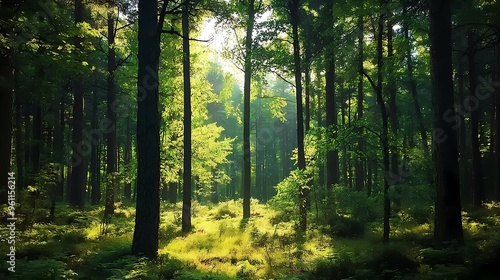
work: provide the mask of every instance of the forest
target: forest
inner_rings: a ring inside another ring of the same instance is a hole
[[[174,279],[178,280],[229,279],[500,279],[500,2],[495,0],[37,0],[0,0],[0,229],[1,279]]]

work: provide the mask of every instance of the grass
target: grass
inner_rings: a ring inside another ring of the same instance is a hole
[[[89,208],[82,212],[58,204],[55,220],[50,223],[35,223],[29,230],[17,232],[16,257],[16,274],[8,274],[6,261],[0,265],[0,278],[7,279],[347,279],[469,279],[480,274],[482,279],[494,279],[499,272],[500,228],[500,203],[487,203],[484,208],[465,211],[463,221],[466,245],[449,249],[435,249],[431,241],[433,225],[424,219],[415,220],[403,212],[391,218],[391,244],[387,245],[381,242],[381,222],[368,223],[364,235],[357,238],[342,238],[331,236],[324,226],[312,223],[306,235],[297,234],[295,221],[283,218],[280,212],[252,200],[252,218],[247,221],[241,221],[241,201],[229,201],[214,205],[202,205],[193,201],[192,233],[181,234],[181,204],[162,204],[160,226],[159,259],[153,262],[130,254],[133,233],[135,209],[132,205],[116,204],[116,213],[106,235],[102,234],[101,218],[103,211],[103,206]],[[0,245],[1,252],[7,252],[6,228],[1,228],[0,233],[3,240]]]

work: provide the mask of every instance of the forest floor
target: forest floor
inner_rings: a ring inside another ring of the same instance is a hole
[[[181,233],[181,204],[172,205],[162,204],[160,231],[159,258],[153,262],[130,255],[133,232],[135,210],[132,205],[118,205],[111,224],[107,227],[100,223],[104,207],[93,207],[81,212],[57,203],[54,221],[48,222],[37,222],[16,232],[16,272],[9,272],[7,262],[3,261],[0,267],[0,279],[246,279],[499,279],[500,271],[500,205],[492,203],[474,211],[464,213],[465,244],[441,249],[433,247],[431,219],[419,223],[413,218],[400,214],[392,218],[391,243],[387,245],[381,242],[381,223],[374,222],[367,225],[362,236],[338,237],[329,226],[320,225],[319,218],[314,213],[310,214],[310,228],[305,236],[296,234],[295,221],[265,205],[252,201],[252,218],[245,222],[241,220],[241,201],[227,201],[217,205],[207,206],[193,202],[193,232],[186,235]],[[7,241],[8,229],[3,226],[0,231],[1,237],[0,251],[4,257],[10,246]],[[47,211],[41,209],[31,213],[32,217],[45,216]]]

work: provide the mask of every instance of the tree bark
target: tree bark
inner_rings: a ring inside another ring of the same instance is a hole
[[[439,242],[455,240],[462,241],[463,236],[458,169],[457,139],[452,123],[444,121],[443,114],[450,110],[454,115],[454,99],[453,95],[452,66],[451,11],[450,0],[429,0],[430,12],[430,43],[432,91],[434,115],[434,127],[433,136],[436,172],[436,189],[434,238]]]
[[[381,111],[382,119],[382,131],[381,138],[383,153],[384,179],[384,186],[383,190],[384,202],[383,234],[383,242],[389,242],[390,230],[390,218],[391,208],[388,190],[389,190],[389,181],[390,177],[389,170],[390,165],[388,135],[388,115],[382,94],[383,90],[382,88],[383,82],[383,36],[384,16],[380,14],[378,21],[377,50],[377,76],[376,99]]]
[[[364,184],[365,178],[365,173],[363,160],[364,154],[364,129],[361,127],[359,127],[358,132],[358,139],[357,148],[360,155],[356,160],[355,174],[356,180],[356,190],[361,191],[365,188]],[[358,20],[358,68],[363,69],[364,54],[363,53],[364,43],[363,45],[364,31],[364,26],[363,15],[359,15]],[[360,121],[363,119],[363,108],[364,110],[363,101],[364,97],[363,86],[363,76],[361,72],[358,78],[357,112],[357,120]]]
[[[76,77],[74,81],[73,121],[73,133],[72,137],[73,147],[71,182],[70,203],[74,206],[76,206],[82,209],[85,203],[85,180],[86,174],[84,173],[85,169],[84,162],[84,156],[81,152],[84,148],[83,130],[84,126],[84,98],[83,79],[80,77]],[[75,25],[83,22],[84,5],[82,0],[75,0],[74,2],[75,8],[74,13]],[[75,47],[80,50],[82,49],[82,39],[77,35],[74,39]]]
[[[91,141],[92,148],[91,155],[91,161],[90,165],[91,173],[91,201],[92,205],[96,205],[100,201],[101,197],[100,180],[99,181],[100,169],[99,144],[101,139],[96,134],[94,141]],[[92,107],[92,111],[91,126],[93,130],[98,130],[98,105],[99,103],[97,99],[97,92],[93,93]]]
[[[496,129],[495,138],[495,147],[496,175],[496,185],[495,189],[496,199],[500,201],[500,96],[498,87],[498,83],[500,83],[500,42],[497,42],[495,47],[496,63],[496,75],[497,91],[495,95],[495,131]]]
[[[136,216],[132,248],[132,253],[136,255],[143,254],[149,258],[156,258],[158,249],[159,220],[160,200],[159,192],[160,174],[160,141],[159,132],[160,116],[158,110],[159,97],[158,92],[158,74],[160,47],[160,39],[162,24],[158,24],[157,17],[157,0],[139,0],[138,37],[138,58],[139,62],[138,77],[138,102],[137,125],[137,150],[138,166],[136,204]]]
[[[296,92],[297,120],[297,137],[298,159],[298,168],[300,171],[304,171],[306,166],[304,147],[304,123],[302,99],[301,61],[299,37],[298,31],[299,17],[299,0],[290,0],[288,3],[291,19],[293,44],[294,69]],[[305,232],[307,227],[307,209],[306,204],[308,192],[305,186],[299,183],[299,212],[300,220],[299,225],[301,231]]]
[[[481,163],[480,141],[479,140],[480,105],[476,95],[477,81],[477,77],[475,61],[476,46],[474,40],[474,35],[471,31],[468,35],[468,52],[467,52],[469,76],[469,95],[470,97],[468,106],[471,112],[470,118],[471,132],[472,169],[473,181],[473,205],[476,207],[480,207],[485,199],[485,193],[483,181],[483,175]]]
[[[107,168],[106,170],[107,176],[113,176],[113,180],[107,179],[105,208],[105,215],[111,216],[114,212],[114,190],[116,181],[114,177],[117,170],[117,121],[115,108],[116,94],[114,74],[116,66],[115,37],[115,25],[116,17],[113,1],[109,1],[107,9],[108,45],[108,56],[107,66],[108,70],[107,83],[107,117],[110,123],[109,127],[109,131],[107,131]]]
[[[248,16],[246,28],[245,49],[245,53],[244,70],[245,74],[244,81],[244,110],[243,133],[243,159],[244,163],[243,170],[243,219],[247,219],[250,218],[250,207],[251,185],[251,161],[250,138],[250,103],[252,68],[251,60],[252,56],[252,36],[254,27],[255,15],[255,0],[248,0],[247,14]]]
[[[190,66],[189,26],[189,1],[186,1],[182,10],[182,23],[183,45],[183,68],[184,90],[184,146],[183,177],[183,197],[182,220],[182,232],[186,233],[191,231],[192,227],[191,220],[191,204],[192,184],[191,179],[192,173],[191,156],[192,152],[191,133],[191,101]]]

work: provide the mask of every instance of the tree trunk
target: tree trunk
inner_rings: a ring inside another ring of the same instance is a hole
[[[248,0],[248,18],[246,27],[245,50],[244,73],[245,71],[244,84],[244,111],[243,134],[243,159],[244,163],[243,174],[243,219],[247,219],[250,218],[251,174],[251,161],[250,138],[250,100],[251,88],[252,66],[252,36],[254,27],[255,15],[255,0]]]
[[[363,159],[364,155],[364,130],[361,126],[358,130],[358,137],[357,150],[360,155],[356,160],[355,174],[356,180],[356,190],[361,192],[364,188],[365,174]],[[363,65],[364,57],[363,50],[364,46],[363,42],[364,32],[364,28],[363,15],[358,16],[358,68],[363,70]],[[363,86],[363,76],[361,72],[358,78],[357,114],[358,121],[361,121],[363,117],[363,101],[364,97]]]
[[[22,130],[23,124],[21,112],[21,98],[20,93],[17,93],[15,97],[15,141],[16,163],[17,167],[16,180],[17,189],[21,190],[25,188],[24,179],[24,157],[23,159],[24,150]],[[17,84],[17,79],[13,81]],[[17,76],[17,71],[14,75]]]
[[[190,66],[189,26],[189,1],[186,1],[182,11],[182,23],[183,45],[183,68],[184,90],[184,141],[183,182],[183,197],[182,220],[182,232],[186,233],[190,232],[192,227],[191,220],[191,203],[192,185],[191,178],[192,174],[191,157],[192,152],[191,133],[191,101]]]
[[[480,108],[479,101],[476,96],[477,80],[475,57],[476,48],[474,40],[474,35],[471,31],[468,36],[468,53],[467,51],[469,74],[469,96],[470,96],[468,108],[471,113],[470,117],[471,131],[472,170],[473,180],[473,205],[476,207],[480,207],[485,199],[485,193],[483,181],[483,175],[481,163],[481,157],[479,136]]]
[[[452,50],[451,27],[451,15],[450,0],[434,1],[429,1],[430,13],[430,43],[432,92],[434,112],[434,127],[433,136],[436,171],[436,184],[435,219],[434,238],[439,242],[454,240],[463,240],[463,234],[461,212],[458,165],[457,140],[452,123],[444,121],[443,114],[450,110],[454,113],[453,83],[452,78]]]
[[[100,137],[96,134],[94,141],[91,142],[92,145],[90,169],[91,169],[91,201],[92,205],[96,205],[100,201],[101,197],[100,183],[99,178],[100,171],[99,150]],[[92,111],[91,126],[93,131],[96,131],[98,128],[98,107],[97,92],[93,93],[92,107]]]
[[[395,211],[397,212],[401,209],[400,200],[401,191],[397,186],[401,179],[399,172],[399,154],[397,145],[398,137],[398,132],[399,126],[396,102],[396,96],[397,92],[394,69],[395,62],[394,61],[393,39],[392,19],[387,19],[387,39],[388,51],[387,56],[389,65],[387,66],[388,71],[387,75],[388,79],[389,106],[392,137],[394,138],[392,142],[390,155],[391,157],[391,175],[394,179],[392,185],[395,190],[396,196],[395,194],[394,201]]]
[[[84,100],[83,79],[80,77],[75,77],[74,84],[73,119],[73,133],[72,137],[73,149],[72,163],[71,182],[70,202],[73,206],[77,206],[82,209],[85,203],[85,177],[84,154],[82,153],[85,143],[83,138],[84,118]],[[84,5],[82,0],[75,0],[75,9],[74,13],[75,25],[83,22]],[[82,49],[82,45],[83,40],[78,35],[74,39],[75,47],[80,50]]]
[[[132,157],[132,142],[130,132],[131,134],[130,122],[130,118],[127,117],[126,122],[126,129],[124,159],[124,164],[128,170],[130,168],[130,164]],[[129,200],[130,200],[132,196],[131,181],[126,181],[125,183],[124,190],[124,197]],[[127,180],[130,180],[130,178],[127,178]]]
[[[495,138],[495,148],[496,170],[496,185],[495,189],[496,199],[500,201],[500,95],[497,88],[497,94],[495,94],[495,131],[496,129]],[[495,47],[496,61],[496,79],[497,87],[500,81],[500,42],[497,43]]]
[[[318,128],[323,126],[322,107],[322,92],[320,89],[322,88],[321,77],[321,71],[320,67],[316,67],[316,77],[317,99],[317,109],[316,116],[318,124]],[[318,176],[319,182],[318,182],[320,186],[324,186],[325,182],[325,167],[321,160],[318,160],[319,175]],[[321,141],[322,137],[321,133],[318,140]]]
[[[304,147],[304,123],[303,112],[302,97],[301,62],[300,47],[298,31],[299,17],[299,0],[290,0],[288,3],[291,19],[293,44],[294,68],[296,91],[297,121],[297,137],[298,159],[298,169],[304,172],[306,165]],[[307,209],[306,204],[308,193],[306,187],[299,183],[299,200],[300,230],[305,232],[307,227]]]
[[[115,108],[116,96],[114,73],[116,66],[115,37],[115,23],[116,19],[114,3],[110,1],[107,8],[108,46],[107,67],[108,72],[107,81],[107,117],[110,122],[109,131],[106,131],[107,135],[107,167],[106,172],[107,176],[113,176],[112,180],[107,179],[105,208],[105,216],[111,216],[114,212],[114,189],[118,186],[114,186],[116,182],[115,178],[117,170],[117,121]]]
[[[138,59],[139,63],[138,76],[138,102],[137,125],[137,153],[138,163],[136,205],[136,216],[132,248],[132,253],[136,255],[143,254],[149,258],[156,258],[158,249],[159,220],[160,200],[159,192],[160,174],[160,145],[159,128],[160,122],[158,108],[158,74],[160,47],[160,29],[157,19],[157,0],[139,0],[139,13],[138,24],[139,32]]]
[[[390,177],[389,170],[390,165],[388,135],[388,116],[382,93],[383,77],[382,73],[383,69],[383,34],[384,16],[380,14],[378,22],[377,49],[377,77],[378,75],[376,90],[376,99],[381,111],[382,119],[382,129],[381,139],[383,152],[384,180],[383,197],[384,195],[384,207],[383,230],[383,241],[388,243],[390,232],[390,218],[391,208],[388,190],[389,190],[389,181]]]

